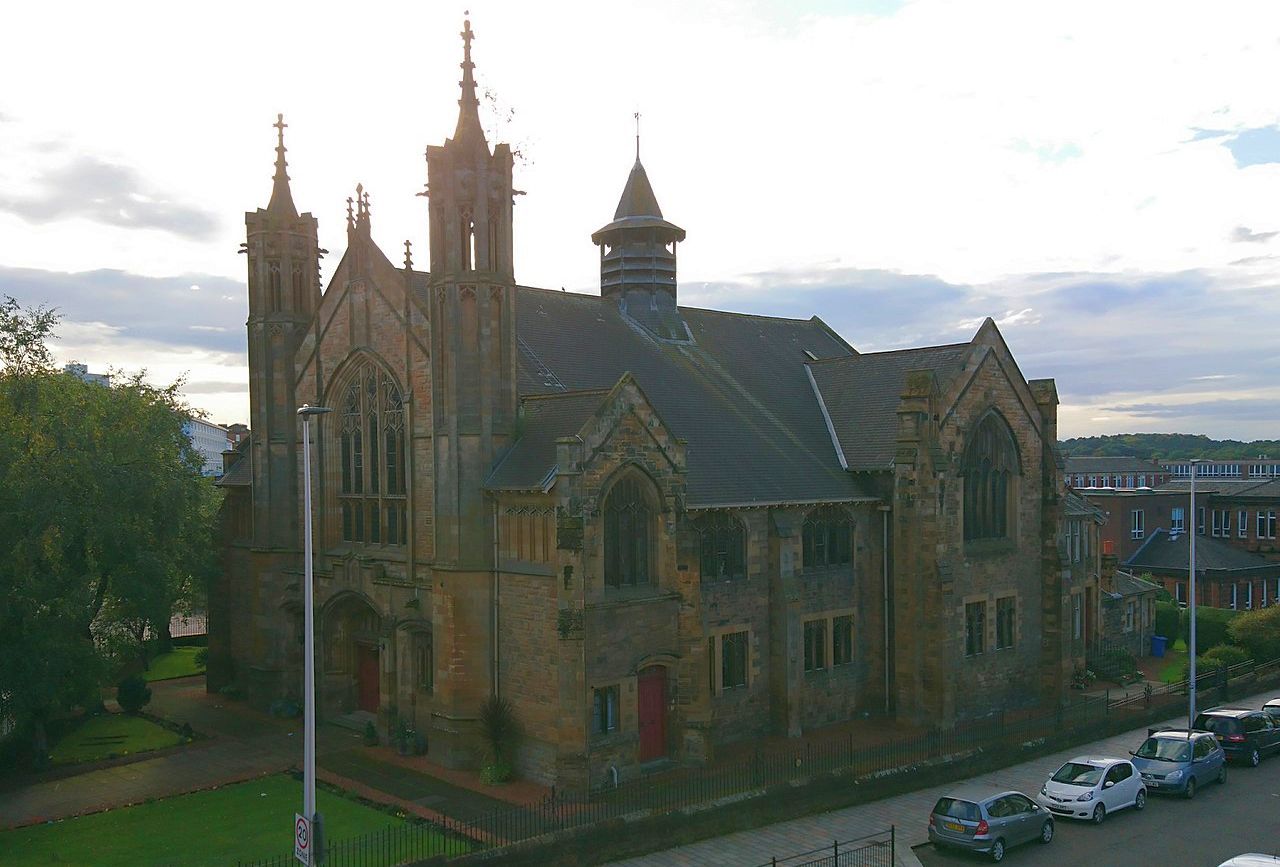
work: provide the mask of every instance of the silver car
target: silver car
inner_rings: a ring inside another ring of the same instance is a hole
[[[1189,799],[1194,797],[1199,787],[1211,782],[1226,782],[1225,754],[1213,734],[1206,731],[1189,731],[1185,729],[1154,730],[1139,748],[1131,753],[1133,765],[1139,773],[1146,788],[1152,792],[1179,794]]]
[[[1053,839],[1055,827],[1052,815],[1027,795],[1014,791],[996,791],[973,787],[963,787],[937,801],[929,817],[928,837],[937,846],[952,847],[989,855],[996,862],[1002,861],[1008,847],[1033,840],[1048,844]]]

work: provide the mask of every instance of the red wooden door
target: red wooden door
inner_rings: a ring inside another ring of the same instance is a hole
[[[358,669],[357,674],[358,698],[358,709],[374,713],[378,712],[379,702],[379,655],[376,647],[360,644],[357,648]]]
[[[638,678],[639,761],[644,762],[664,757],[667,753],[666,722],[666,673],[664,667],[654,666],[641,671]]]

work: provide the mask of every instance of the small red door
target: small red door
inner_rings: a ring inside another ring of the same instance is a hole
[[[358,699],[358,709],[376,714],[379,707],[379,654],[376,647],[360,644],[357,647],[357,662],[358,666],[357,677]]]
[[[659,666],[652,666],[641,671],[638,678],[639,761],[644,762],[664,757],[667,753],[666,722],[666,670]]]

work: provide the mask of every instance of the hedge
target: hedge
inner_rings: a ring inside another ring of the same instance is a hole
[[[1171,646],[1181,634],[1181,626],[1180,622],[1181,612],[1176,603],[1157,601],[1155,605],[1154,634],[1167,637]]]
[[[1231,621],[1239,612],[1233,610],[1204,606],[1196,606],[1196,629],[1197,633],[1196,650],[1202,653],[1220,645],[1230,643],[1228,628]],[[1189,609],[1182,612],[1180,635],[1187,643],[1189,649],[1190,619]]]

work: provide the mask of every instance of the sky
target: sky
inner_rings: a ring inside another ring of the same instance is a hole
[[[319,219],[326,281],[344,249],[345,201],[359,182],[371,193],[373,239],[397,262],[407,238],[426,262],[425,147],[449,137],[456,121],[463,10],[470,9],[486,132],[518,149],[515,265],[521,284],[597,293],[599,257],[588,236],[610,220],[636,151],[634,113],[640,112],[640,153],[666,217],[689,232],[679,256],[681,304],[825,321],[862,352],[969,340],[987,315],[996,320],[1026,377],[1057,379],[1060,437],[1152,430],[1248,440],[1280,436],[1280,89],[1280,4],[1269,2],[1048,2],[1044,0],[647,0],[636,2],[325,3],[228,1],[213,7],[165,2],[26,4],[5,14],[11,38],[0,56],[0,118],[0,294],[62,312],[55,356],[100,370],[143,371],[159,383],[185,377],[188,401],[218,422],[248,421],[244,215],[269,200],[277,112],[283,112],[294,201]]]

